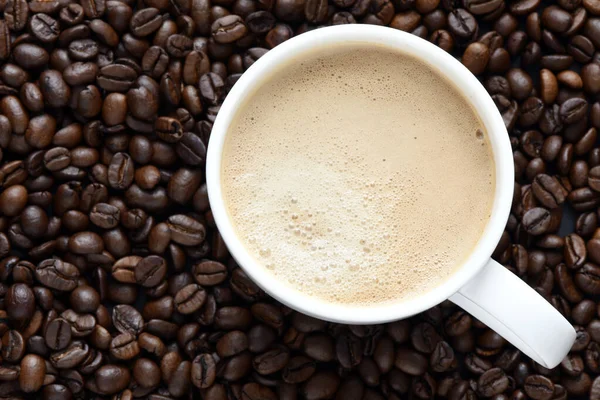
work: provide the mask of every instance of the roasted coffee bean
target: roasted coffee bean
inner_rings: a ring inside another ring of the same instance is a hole
[[[217,285],[221,283],[226,279],[227,275],[227,270],[225,266],[219,262],[206,260],[201,262],[194,265],[192,273],[193,273],[195,281],[202,286],[212,286]]]
[[[552,177],[545,174],[538,174],[535,178],[532,184],[532,189],[536,199],[546,207],[551,208],[555,208],[561,205],[565,200],[568,193],[561,183],[556,177]]]
[[[122,333],[130,333],[134,335],[138,335],[143,330],[144,324],[143,316],[132,306],[122,304],[114,307],[112,317],[115,328]]]
[[[217,104],[220,99],[222,90],[224,85],[224,82],[220,76],[214,73],[210,72],[202,75],[199,82],[200,92],[203,100],[209,104],[213,105]]]
[[[585,263],[587,255],[585,243],[583,239],[579,235],[575,234],[571,234],[565,237],[565,261],[568,267],[573,269],[577,269]]]
[[[215,381],[216,377],[216,364],[212,355],[208,354],[200,354],[194,358],[191,368],[191,380],[192,384],[200,389],[205,389],[211,387]]]
[[[86,16],[89,18],[96,18],[100,17],[104,14],[106,7],[105,0],[83,0],[81,3]]]
[[[132,184],[134,176],[134,166],[131,157],[125,153],[116,153],[111,160],[108,171],[108,181],[112,188],[124,190],[128,188]]]
[[[179,141],[183,135],[183,129],[180,122],[176,118],[160,117],[155,121],[155,129],[158,137],[166,142],[171,143],[175,143]]]
[[[4,303],[6,308],[6,312],[9,318],[18,321],[27,321],[33,316],[35,309],[35,301],[34,294],[28,285],[21,283],[14,283],[6,292],[4,298]]]
[[[134,13],[130,21],[130,29],[133,34],[139,37],[147,36],[151,34],[159,28],[162,23],[162,17],[161,17],[158,9],[154,8],[145,8]]]
[[[126,92],[133,84],[138,75],[134,69],[128,65],[118,64],[110,64],[99,69],[97,80],[99,86],[103,89],[109,91]]]
[[[20,387],[23,392],[30,393],[38,391],[43,386],[46,372],[46,367],[45,360],[40,356],[32,354],[27,354],[21,361],[20,366],[19,383]]]
[[[183,35],[175,34],[168,37],[165,46],[168,54],[173,57],[180,58],[184,57],[192,50],[193,44],[191,39]]]
[[[204,303],[206,299],[206,293],[203,288],[196,284],[189,284],[178,291],[174,297],[174,303],[177,311],[183,314],[190,314],[200,309]]]
[[[39,84],[45,103],[51,107],[57,108],[66,106],[68,104],[71,94],[71,89],[64,80],[61,73],[55,70],[46,70],[40,74]]]
[[[94,380],[97,387],[100,392],[109,395],[119,392],[127,387],[130,381],[130,373],[128,369],[122,366],[110,364],[108,364],[99,368],[95,373],[95,378]]]
[[[65,320],[61,318],[57,318],[50,322],[46,328],[45,337],[45,342],[48,347],[53,350],[60,350],[65,348],[71,341],[71,329],[69,323]]]
[[[548,229],[550,225],[551,216],[549,211],[543,208],[537,207],[526,212],[523,217],[523,228],[529,233],[533,235],[539,235],[545,233]]]
[[[7,25],[10,30],[18,32],[24,29],[27,23],[29,15],[29,6],[25,0],[8,0],[5,2],[4,13],[4,17]]]
[[[167,264],[164,258],[152,255],[143,258],[136,264],[134,273],[136,282],[145,287],[154,287],[164,280],[167,270]]]
[[[35,276],[38,281],[49,288],[62,291],[72,291],[77,285],[77,279],[79,276],[79,271],[74,265],[57,259],[49,259],[41,262],[35,269]]]
[[[600,267],[594,264],[588,262],[583,265],[581,269],[579,269],[575,275],[574,280],[577,286],[584,292],[590,294],[595,294],[600,293]]]
[[[81,341],[72,341],[65,349],[52,353],[50,357],[50,361],[55,368],[60,369],[70,369],[81,364],[89,354],[90,350],[87,344]]]
[[[563,123],[567,124],[571,124],[577,122],[587,114],[588,108],[588,104],[585,100],[578,98],[572,98],[563,103],[560,108],[560,117]]]
[[[206,238],[206,231],[204,225],[189,216],[179,214],[169,217],[168,223],[171,233],[172,240],[184,246],[192,246],[199,245]]]
[[[226,15],[214,21],[211,26],[212,36],[217,43],[231,43],[244,37],[247,32],[247,28],[242,18],[237,15]]]
[[[114,337],[111,341],[109,346],[110,354],[115,358],[121,360],[129,360],[135,357],[139,354],[140,350],[139,345],[135,337],[132,333],[122,333]]]
[[[204,163],[206,155],[206,145],[198,136],[191,132],[185,132],[180,141],[176,145],[175,149],[178,155],[183,161],[185,163],[189,165],[196,166]]]

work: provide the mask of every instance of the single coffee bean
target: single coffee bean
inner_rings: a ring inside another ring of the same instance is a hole
[[[143,258],[136,264],[134,273],[136,282],[145,287],[154,287],[162,282],[167,272],[167,263],[163,257],[152,255]]]
[[[24,0],[8,0],[5,4],[4,13],[5,13],[4,17],[7,25],[10,30],[15,31],[20,31],[24,29],[26,25],[29,14],[29,8],[27,2]]]
[[[55,70],[45,70],[40,74],[39,83],[40,89],[46,104],[54,108],[58,108],[66,106],[68,104],[71,94],[71,89],[64,80],[61,73]]]
[[[206,238],[206,231],[204,225],[189,216],[178,214],[177,215],[173,215],[168,218],[168,225],[170,229],[172,240],[184,246],[192,246],[199,245]]]
[[[529,233],[533,235],[540,235],[546,232],[550,224],[550,218],[551,220],[550,212],[544,208],[536,207],[526,212],[523,217],[523,226],[525,230]]]
[[[99,368],[95,373],[94,380],[100,392],[109,395],[120,392],[128,386],[130,382],[130,373],[128,369],[122,366],[110,364],[108,364]]]
[[[43,386],[46,372],[46,367],[45,360],[40,356],[33,354],[27,354],[21,361],[20,366],[19,383],[20,387],[23,392],[30,393],[38,391]]]
[[[202,261],[194,265],[192,272],[194,276],[195,281],[199,284],[203,286],[212,286],[217,285],[221,283],[226,279],[227,275],[227,270],[225,266],[219,262],[206,260],[207,261]]]
[[[177,292],[174,298],[174,303],[177,310],[179,312],[182,314],[190,314],[200,309],[204,303],[206,299],[206,293],[203,288],[196,284],[189,284],[181,289]]]
[[[61,318],[57,318],[52,321],[48,325],[46,329],[45,336],[45,342],[48,347],[53,350],[61,350],[68,346],[71,341],[71,329],[69,323],[65,320]]]
[[[72,291],[70,295],[70,301],[73,308],[76,312],[83,313],[90,313],[95,312],[98,308],[100,304],[100,295],[93,287],[85,285],[81,285]]]
[[[4,296],[4,303],[6,307],[6,312],[9,318],[18,321],[27,321],[32,317],[35,311],[35,299],[34,294],[28,285],[21,283],[12,284]]]
[[[579,289],[588,294],[595,294],[600,293],[600,267],[594,264],[588,262],[584,264],[582,268],[575,274],[574,280]]]
[[[174,201],[180,204],[185,204],[190,200],[191,200],[202,181],[202,174],[197,170],[185,168],[179,168],[169,181],[168,188],[167,188],[169,197]]]
[[[158,9],[154,8],[146,8],[140,10],[133,14],[130,23],[130,29],[133,34],[139,37],[147,36],[154,32],[159,28],[162,23],[162,17],[161,17]]]
[[[130,333],[137,336],[143,329],[144,325],[144,320],[140,313],[135,308],[124,304],[114,306],[113,313],[113,324],[118,331],[122,333]]]
[[[79,270],[72,264],[56,259],[48,259],[39,263],[35,270],[35,276],[38,281],[49,288],[61,291],[72,291],[77,285],[77,280],[79,276]]]
[[[127,188],[132,184],[134,176],[134,166],[131,157],[125,153],[116,153],[111,160],[108,171],[108,180],[111,187],[122,190]]]
[[[217,43],[232,43],[246,35],[247,31],[247,28],[242,18],[237,15],[227,15],[214,21],[211,27],[213,37]]]
[[[212,355],[208,354],[200,354],[194,358],[191,368],[191,381],[193,385],[200,389],[205,389],[211,387],[215,381],[216,377],[216,364]]]
[[[111,64],[100,68],[97,78],[98,85],[103,89],[109,91],[126,92],[133,84],[138,75],[132,67],[122,64]]]
[[[110,354],[115,358],[119,360],[130,360],[136,357],[140,352],[140,348],[135,336],[131,333],[127,332],[128,333],[122,333],[113,338],[110,343],[109,348]]]
[[[572,269],[577,269],[582,266],[585,262],[587,257],[585,242],[579,235],[575,234],[570,234],[565,237],[565,261],[568,267]]]
[[[193,43],[191,39],[183,35],[178,34],[174,34],[169,36],[166,42],[165,47],[167,52],[170,56],[178,58],[182,58],[186,56],[192,49]]]
[[[171,143],[176,143],[182,138],[183,134],[183,129],[180,122],[176,118],[163,117],[159,117],[155,123],[155,129],[157,134],[160,139],[166,142]]]
[[[90,350],[89,346],[85,342],[79,341],[73,341],[64,349],[53,353],[50,357],[50,361],[55,368],[62,369],[70,369],[79,365],[84,361],[89,354]]]
[[[198,136],[191,132],[185,132],[180,140],[175,147],[177,154],[182,160],[186,164],[194,166],[200,165],[205,162],[206,152],[206,145]]]

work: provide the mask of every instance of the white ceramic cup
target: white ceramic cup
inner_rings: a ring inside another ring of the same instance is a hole
[[[569,351],[576,337],[575,330],[556,309],[518,277],[490,258],[502,234],[511,208],[514,184],[514,170],[511,146],[502,118],[492,100],[478,80],[457,60],[434,45],[413,35],[389,28],[369,25],[342,25],[314,30],[288,40],[267,53],[251,66],[235,84],[221,107],[211,133],[206,166],[208,194],[214,219],[231,254],[248,275],[266,292],[282,303],[301,312],[321,319],[348,324],[366,324],[381,323],[405,318],[426,310],[448,299],[460,306],[498,333],[538,363],[548,368],[554,368]],[[300,59],[303,54],[325,51],[343,43],[372,43],[386,46],[417,57],[454,83],[462,92],[481,118],[490,140],[495,162],[496,184],[492,215],[478,243],[464,264],[446,281],[434,289],[413,298],[396,303],[359,307],[334,304],[306,295],[284,284],[252,258],[236,234],[224,203],[220,179],[223,143],[239,105],[276,71],[291,60]]]

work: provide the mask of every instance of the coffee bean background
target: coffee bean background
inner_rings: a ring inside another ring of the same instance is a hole
[[[0,0],[0,329],[0,399],[129,399],[286,400],[468,399],[523,400],[600,399],[600,139],[600,0],[581,0],[339,0],[39,0]],[[270,49],[296,35],[322,26],[353,23],[386,25],[421,36],[460,59],[484,84],[502,115],[511,139],[516,173],[512,213],[493,257],[533,287],[574,324],[579,336],[568,357],[552,371],[535,364],[490,329],[448,301],[408,320],[381,325],[349,326],[324,322],[292,311],[266,296],[231,259],[214,223],[208,201],[203,168],[212,125],[225,96],[243,72]]]

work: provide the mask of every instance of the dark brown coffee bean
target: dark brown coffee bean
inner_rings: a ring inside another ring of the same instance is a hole
[[[124,190],[128,188],[132,184],[134,176],[134,166],[130,156],[125,153],[116,153],[111,160],[108,171],[108,181],[112,188]]]
[[[158,9],[154,8],[146,8],[138,11],[134,13],[130,21],[130,29],[133,34],[139,37],[147,36],[151,34],[157,30],[163,22]]]
[[[340,383],[340,379],[337,374],[329,371],[321,371],[312,376],[303,386],[302,392],[307,400],[313,400],[332,397],[336,391]]]
[[[8,58],[11,51],[11,44],[9,28],[9,24],[4,20],[0,20],[0,60],[4,60]]]
[[[594,191],[589,188],[585,187],[583,188],[575,189],[569,194],[568,199],[575,210],[579,211],[587,211],[595,207],[600,203],[600,199],[595,191]]]
[[[50,357],[50,361],[55,368],[62,369],[69,369],[77,366],[81,364],[89,354],[90,350],[87,344],[81,341],[74,341],[64,349],[53,353]]]
[[[48,15],[40,13],[41,14],[34,14],[29,21],[29,26],[32,33],[36,38],[42,42],[49,43],[56,41],[60,32],[60,28],[58,23],[55,19]]]
[[[157,256],[151,255],[140,260],[135,267],[135,278],[137,283],[145,287],[154,287],[164,280],[167,270],[167,264],[164,258]]]
[[[35,300],[34,295],[29,286],[23,283],[14,283],[6,292],[4,300],[8,317],[17,321],[27,321],[33,316],[35,309]]]
[[[544,208],[536,207],[526,212],[523,217],[523,228],[529,233],[534,235],[538,235],[542,234],[546,232],[550,224],[550,218],[551,220],[550,212]]]
[[[126,333],[122,333],[116,336],[111,340],[109,348],[111,355],[115,358],[119,360],[129,360],[135,358],[139,354],[140,350],[139,345],[135,338],[134,334],[128,332]]]
[[[584,292],[588,294],[595,294],[600,293],[600,267],[594,264],[587,262],[589,263],[585,263],[581,269],[577,271],[574,278],[575,284]]]
[[[226,279],[227,275],[227,271],[226,267],[222,264],[218,262],[214,261],[205,260],[198,263],[193,266],[192,272],[197,283],[203,286],[212,286],[217,285],[221,283]]]
[[[38,391],[42,387],[46,373],[46,367],[45,360],[40,356],[33,354],[27,354],[21,361],[20,365],[19,384],[22,391],[26,393],[30,393]]]
[[[183,135],[183,129],[180,122],[177,119],[165,117],[159,117],[155,123],[155,129],[158,137],[166,142],[171,143],[175,143],[179,141]]]
[[[67,106],[71,94],[71,90],[64,80],[61,73],[55,70],[46,70],[40,74],[39,84],[45,101],[49,106],[56,108]]]
[[[193,44],[191,39],[185,36],[178,34],[170,35],[165,45],[167,53],[172,57],[181,58],[185,57],[192,49]]]
[[[128,369],[122,366],[112,364],[108,364],[99,368],[95,373],[95,382],[100,392],[109,395],[117,393],[126,388],[130,382],[130,373]]]
[[[102,88],[109,91],[126,92],[133,84],[138,75],[134,69],[127,65],[119,64],[111,64],[100,68],[97,78],[98,85]]]
[[[169,391],[174,396],[178,397],[182,396],[189,391],[191,370],[191,363],[188,361],[182,361],[177,367],[174,372],[171,380],[168,385]]]
[[[143,316],[134,308],[128,305],[116,305],[113,310],[113,323],[116,329],[122,333],[130,333],[134,335],[138,335],[143,330],[144,324]]]
[[[29,8],[28,3],[24,0],[7,0],[5,4],[4,13],[4,18],[9,29],[16,32],[20,31],[24,29],[27,23],[29,15]]]
[[[192,384],[200,389],[205,389],[211,387],[215,381],[216,377],[216,364],[214,358],[209,354],[201,354],[196,356],[191,365],[191,380]]]
[[[578,121],[586,115],[588,110],[588,104],[585,100],[577,98],[572,98],[563,103],[560,108],[560,115],[562,122],[566,124],[570,124],[574,123]]]
[[[89,18],[96,18],[100,17],[104,14],[106,7],[105,0],[83,0],[81,3],[86,16]]]
[[[586,248],[584,240],[577,234],[570,234],[565,237],[565,261],[568,267],[572,269],[577,269],[582,266],[585,262],[587,257]]]
[[[540,174],[535,177],[532,185],[532,189],[536,199],[546,207],[551,208],[556,208],[564,202],[568,193],[557,178],[544,174]]]
[[[14,96],[5,96],[0,102],[0,109],[8,121],[4,123],[9,125],[4,128],[8,130],[7,135],[9,134],[11,127],[13,133],[23,135],[29,127],[30,122],[28,114],[19,99]],[[8,142],[6,146],[8,146]]]
[[[185,132],[180,140],[175,147],[177,153],[184,163],[194,166],[200,165],[204,163],[206,155],[206,146],[199,137],[191,132]]]
[[[168,220],[168,225],[170,229],[172,240],[184,246],[192,246],[199,245],[205,239],[206,233],[204,225],[192,218],[185,215],[177,214],[179,215],[172,215]]]
[[[227,15],[215,20],[211,25],[212,36],[217,43],[231,43],[244,37],[247,33],[247,28],[240,16],[236,15]]]
[[[57,318],[48,324],[45,335],[45,342],[48,347],[53,350],[60,350],[65,348],[70,343],[71,339],[71,329],[69,323],[65,320],[61,318]]]
[[[206,300],[206,293],[203,288],[196,284],[189,284],[181,289],[177,292],[174,298],[174,303],[177,310],[179,312],[182,314],[190,314],[200,309]]]
[[[79,276],[79,272],[77,268],[71,264],[57,259],[48,259],[40,263],[35,270],[36,279],[49,288],[62,291],[72,291],[77,285],[77,279]]]

